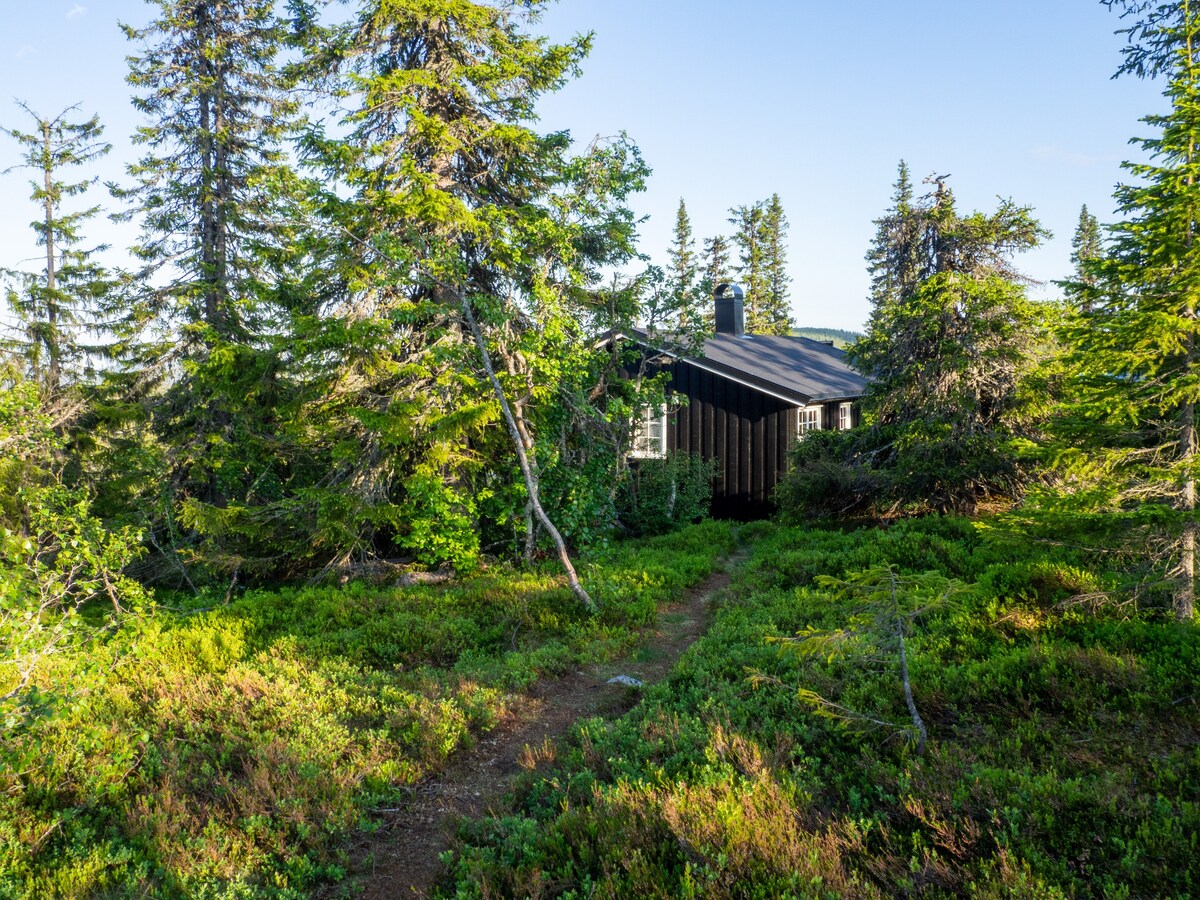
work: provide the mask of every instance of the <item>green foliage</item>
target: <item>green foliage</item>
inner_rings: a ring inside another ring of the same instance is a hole
[[[636,460],[630,465],[617,491],[616,508],[621,524],[634,535],[652,535],[664,533],[707,517],[711,502],[715,462],[693,454],[675,452],[660,459],[650,458]]]
[[[780,516],[786,521],[795,523],[811,518],[848,517],[873,512],[877,501],[884,510],[891,501],[891,471],[870,466],[859,448],[864,444],[865,432],[860,430],[824,430],[809,432],[802,441],[797,441],[790,453],[787,473],[775,489],[774,498]]]
[[[821,342],[827,342],[832,341],[834,346],[843,349],[855,344],[863,336],[860,332],[841,329],[806,327],[797,327],[792,329],[791,333],[796,336],[804,337]]]
[[[615,465],[593,375],[599,355],[587,331],[601,315],[592,297],[602,270],[619,266],[633,256],[637,222],[626,202],[649,173],[635,146],[624,135],[575,151],[568,134],[536,131],[535,101],[572,78],[591,43],[585,36],[556,45],[528,31],[543,3],[518,8],[459,0],[436,5],[374,1],[326,24],[306,16],[298,38],[306,53],[295,71],[346,111],[340,121],[306,131],[301,152],[315,178],[308,195],[312,221],[301,244],[313,267],[296,285],[295,323],[305,357],[318,361],[306,371],[300,413],[325,492],[351,497],[338,548],[346,561],[372,555],[391,545],[430,561],[469,563],[472,531],[489,534],[488,548],[514,548],[528,502],[546,533],[557,533],[538,508],[559,501],[570,536],[586,543],[600,530],[594,498],[613,481]],[[441,511],[451,513],[444,544],[437,523]],[[387,510],[387,527],[379,528],[370,509]]]
[[[53,483],[25,488],[15,497],[25,523],[19,531],[0,526],[0,646],[6,651],[0,662],[0,712],[7,701],[21,701],[38,663],[50,654],[74,650],[95,637],[97,627],[83,616],[85,606],[95,600],[104,600],[119,615],[125,606],[136,609],[146,603],[142,586],[121,574],[138,553],[139,535],[130,527],[111,534],[92,514],[85,492]]]
[[[1058,513],[1068,510],[1105,515],[1131,526],[1137,542],[1159,559],[1159,570],[1175,580],[1176,615],[1189,620],[1194,617],[1197,471],[1196,383],[1200,374],[1198,296],[1200,257],[1194,238],[1200,217],[1200,154],[1196,151],[1200,132],[1200,59],[1195,44],[1200,32],[1200,12],[1188,3],[1113,3],[1137,20],[1126,32],[1130,40],[1122,72],[1166,75],[1169,112],[1142,120],[1158,133],[1139,142],[1150,159],[1123,165],[1136,182],[1116,188],[1115,196],[1122,221],[1109,229],[1110,238],[1103,256],[1091,245],[1078,251],[1079,278],[1067,286],[1076,312],[1062,331],[1068,354],[1068,402],[1060,409],[1055,454],[1063,478],[1059,495],[1048,505]]]
[[[711,291],[706,294],[698,281],[700,274],[700,258],[696,252],[695,241],[685,201],[681,198],[677,212],[672,245],[668,250],[669,264],[669,285],[672,296],[672,306],[679,310],[679,330],[685,333],[697,330],[705,330],[706,315],[711,320],[710,300]]]
[[[469,897],[538,895],[762,897],[781,896],[1187,896],[1197,891],[1194,838],[1200,817],[1194,733],[1200,722],[1193,686],[1200,673],[1200,634],[1159,617],[1103,606],[1093,613],[1069,599],[1077,593],[1112,588],[1116,576],[1094,558],[1060,546],[996,540],[962,519],[929,518],[845,532],[760,525],[751,529],[758,542],[706,636],[690,649],[671,677],[619,722],[581,722],[568,746],[521,779],[511,811],[464,826],[446,894]],[[783,653],[763,639],[784,634],[838,631],[863,612],[862,590],[843,586],[887,565],[903,583],[926,582],[935,600],[955,581],[969,587],[954,603],[928,608],[907,642],[914,694],[930,731],[929,751],[918,758],[891,739],[896,732],[848,730],[797,700],[797,686],[884,722],[905,718],[905,701],[892,666],[880,666],[869,652],[845,658]],[[750,691],[747,672],[766,676]]]
[[[903,164],[893,209],[878,222],[877,243],[871,254],[875,303],[866,335],[849,349],[850,360],[869,380],[862,402],[863,429],[854,436],[824,441],[815,449],[798,448],[789,478],[803,483],[780,490],[785,502],[818,496],[826,509],[869,510],[890,514],[903,510],[973,513],[982,502],[1019,496],[1030,475],[1020,451],[1044,413],[1044,380],[1031,389],[1035,361],[1049,352],[1045,313],[1028,298],[1007,257],[1015,251],[1034,247],[1046,233],[1025,208],[1004,200],[995,213],[961,216],[955,209],[953,195],[939,179],[932,195],[914,202]],[[833,495],[838,486],[849,489],[840,499]]]
[[[44,751],[36,733],[46,720],[99,683],[103,671],[89,659],[92,648],[131,613],[140,612],[149,602],[141,586],[123,573],[139,553],[140,535],[130,528],[110,532],[92,512],[86,490],[62,484],[60,454],[63,442],[53,427],[54,417],[43,396],[50,388],[19,381],[0,387],[0,481],[5,499],[0,509],[0,721],[6,737],[0,745],[0,771],[25,772],[38,765]],[[64,653],[81,660],[72,679],[48,680],[45,669]]]
[[[931,610],[944,606],[964,591],[963,585],[934,571],[916,575],[899,575],[889,564],[851,573],[842,579],[827,575],[817,577],[816,584],[840,599],[854,601],[846,627],[831,631],[808,627],[794,638],[780,638],[776,640],[799,653],[825,656],[829,664],[837,657],[853,654],[864,649],[881,648],[897,654],[901,681],[912,722],[910,736],[918,754],[923,753],[928,737],[927,729],[914,702],[907,659],[906,640],[916,619]],[[822,714],[849,724],[887,727],[890,723],[866,716],[804,688],[799,688],[798,696]]]
[[[154,0],[153,18],[142,27],[121,26],[134,51],[127,57],[134,107],[145,117],[133,138],[144,154],[126,167],[127,181],[114,193],[128,204],[121,218],[136,221],[142,234],[132,253],[139,267],[105,303],[116,363],[105,370],[99,475],[124,482],[121,515],[145,524],[154,557],[142,574],[160,582],[226,580],[243,572],[258,577],[288,574],[287,551],[312,543],[298,541],[296,507],[283,502],[294,476],[312,474],[287,425],[296,395],[285,359],[294,349],[283,327],[287,316],[280,293],[296,237],[295,181],[283,142],[294,130],[299,104],[287,92],[277,62],[285,32],[270,0],[242,0],[210,7],[171,0]],[[151,454],[154,465],[133,470],[146,477],[134,483],[120,462],[144,462]]]
[[[701,273],[700,290],[706,298],[713,298],[716,289],[720,284],[730,282],[732,278],[732,271],[730,267],[730,246],[725,236],[717,235],[703,241],[702,252],[703,268]],[[709,311],[706,315],[706,321],[711,329],[714,323],[714,311]]]
[[[733,241],[739,252],[739,263],[735,269],[746,296],[745,325],[747,333],[768,334],[789,334],[792,325],[788,300],[788,277],[786,273],[786,235],[788,224],[779,196],[775,194],[770,199],[730,209],[729,223],[735,227]]]
[[[1081,208],[1079,221],[1072,239],[1072,250],[1071,261],[1075,268],[1073,283],[1081,285],[1086,289],[1094,287],[1096,279],[1088,270],[1103,253],[1103,243],[1097,218],[1089,212],[1085,203]]]
[[[767,295],[767,317],[771,323],[772,334],[790,334],[793,325],[789,298],[791,279],[787,272],[787,234],[789,223],[778,193],[774,193],[764,204],[763,229]]]
[[[403,516],[409,530],[404,543],[415,552],[419,561],[432,568],[445,563],[457,571],[471,571],[477,563],[479,551],[479,535],[476,525],[476,500],[462,495],[444,481],[439,472],[426,470],[421,466],[404,484],[408,505]]]
[[[573,603],[560,575],[497,567],[451,585],[391,588],[366,585],[251,590],[224,606],[210,606],[221,594],[167,598],[134,629],[115,632],[81,650],[63,647],[38,674],[45,685],[63,685],[94,671],[108,672],[104,680],[87,676],[86,689],[60,717],[31,724],[29,766],[0,768],[0,896],[180,896],[299,897],[344,875],[349,835],[370,825],[370,809],[394,805],[414,786],[441,770],[455,753],[498,724],[516,692],[537,681],[629,650],[663,605],[706,576],[735,543],[730,526],[708,522],[662,538],[615,545],[582,560],[602,613],[594,618]]]
[[[64,180],[65,168],[85,165],[107,154],[112,146],[102,140],[103,128],[96,116],[81,122],[71,121],[72,107],[49,119],[20,104],[34,121],[34,131],[28,132],[1,128],[23,148],[21,167],[33,171],[31,200],[39,206],[40,218],[32,224],[39,245],[45,249],[45,267],[38,273],[3,271],[0,275],[11,283],[6,298],[25,335],[16,342],[29,367],[51,391],[57,391],[67,375],[78,379],[85,348],[80,339],[85,329],[97,327],[97,307],[110,285],[108,275],[92,258],[96,250],[81,250],[82,226],[99,212],[99,206],[71,212],[63,209],[63,201],[84,195],[93,182],[88,179],[75,182]]]

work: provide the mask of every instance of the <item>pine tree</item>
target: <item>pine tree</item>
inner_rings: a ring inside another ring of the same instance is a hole
[[[1195,613],[1197,454],[1196,385],[1200,377],[1198,306],[1200,302],[1200,250],[1196,238],[1200,217],[1200,9],[1192,0],[1150,3],[1115,0],[1110,4],[1139,19],[1125,31],[1129,40],[1121,72],[1141,76],[1166,74],[1170,112],[1143,119],[1158,135],[1140,141],[1151,162],[1123,164],[1137,182],[1117,187],[1115,196],[1122,219],[1111,228],[1108,251],[1100,258],[1079,254],[1082,276],[1074,287],[1081,299],[1079,315],[1067,335],[1079,393],[1068,415],[1067,430],[1074,444],[1091,444],[1096,452],[1072,455],[1082,460],[1105,510],[1139,534],[1152,536],[1170,562],[1176,617],[1191,622]]]
[[[787,255],[786,236],[789,225],[779,196],[776,192],[765,204],[763,223],[763,233],[766,276],[767,301],[765,313],[768,324],[765,333],[785,335],[790,333],[793,323],[791,318],[789,296],[791,279],[787,272]]]
[[[18,342],[33,371],[52,396],[59,391],[65,375],[78,364],[84,351],[80,342],[80,329],[96,328],[97,305],[110,283],[104,270],[91,257],[104,248],[82,249],[82,226],[99,213],[98,205],[70,212],[63,210],[63,200],[83,195],[95,180],[69,181],[64,174],[66,168],[86,165],[109,152],[111,145],[102,140],[103,129],[96,115],[82,122],[70,120],[77,107],[67,109],[49,119],[20,104],[36,125],[30,132],[3,128],[23,149],[21,167],[34,171],[31,199],[40,206],[41,217],[31,224],[44,251],[44,265],[38,274],[10,271],[3,274],[17,285],[8,289],[8,301],[26,335]]]
[[[770,334],[773,324],[769,309],[770,295],[764,227],[765,214],[763,202],[731,208],[729,221],[735,228],[733,239],[739,254],[736,271],[745,295],[745,323],[747,333]]]

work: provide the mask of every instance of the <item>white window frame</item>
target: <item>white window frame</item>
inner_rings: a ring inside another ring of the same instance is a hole
[[[808,432],[823,430],[823,405],[815,404],[799,408],[797,420],[797,439],[803,439]]]
[[[838,430],[849,430],[853,427],[852,406],[852,402],[841,402],[838,407],[838,416],[837,420]]]
[[[644,408],[632,424],[629,456],[635,458],[665,458],[667,450],[667,414],[665,408],[652,406]],[[657,436],[654,433],[655,429],[659,430]]]

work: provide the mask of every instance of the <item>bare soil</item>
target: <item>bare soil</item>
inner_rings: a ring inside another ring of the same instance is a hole
[[[576,720],[594,716],[615,718],[629,711],[640,699],[640,689],[606,683],[613,675],[627,675],[650,685],[666,677],[683,652],[706,631],[712,599],[730,583],[729,569],[742,558],[740,554],[725,561],[724,566],[678,601],[660,611],[657,625],[647,630],[645,639],[629,657],[535,684],[526,693],[514,699],[503,721],[434,778],[413,789],[410,802],[397,809],[380,812],[383,825],[353,848],[351,871],[339,889],[373,900],[428,896],[444,869],[438,855],[451,848],[459,821],[501,810],[506,792],[521,767],[521,760],[565,735]]]

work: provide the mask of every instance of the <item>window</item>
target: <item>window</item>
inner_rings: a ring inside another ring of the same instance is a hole
[[[661,407],[647,407],[634,422],[631,444],[630,456],[641,458],[665,458],[667,446],[666,440],[667,434],[665,409]]]
[[[811,431],[821,430],[822,426],[822,406],[818,405],[802,407],[798,412],[798,426],[797,431],[798,437],[802,437],[807,433]]]
[[[849,430],[852,426],[852,402],[841,402],[838,408],[838,417],[837,426],[839,430]]]

